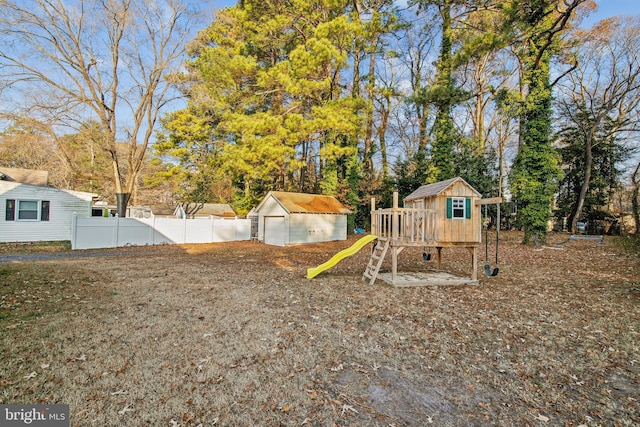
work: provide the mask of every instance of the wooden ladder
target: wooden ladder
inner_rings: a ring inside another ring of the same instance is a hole
[[[362,280],[370,279],[369,284],[372,285],[375,281],[389,247],[390,240],[387,238],[381,238],[379,237],[371,255],[371,257],[363,275]]]

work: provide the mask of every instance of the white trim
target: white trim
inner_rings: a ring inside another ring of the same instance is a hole
[[[454,219],[466,219],[466,198],[464,197],[451,197],[452,201],[452,210],[451,214],[452,214],[451,218]],[[460,216],[456,216],[456,211],[461,211],[462,215]],[[456,202],[461,203],[462,206],[456,206]]]
[[[30,199],[16,199],[15,217],[14,220],[24,222],[37,222],[41,221],[41,212],[42,200]],[[22,203],[29,203],[34,201],[36,204],[35,212],[36,214],[36,218],[20,218],[20,214],[23,212],[32,212],[34,209],[21,209],[20,207]]]

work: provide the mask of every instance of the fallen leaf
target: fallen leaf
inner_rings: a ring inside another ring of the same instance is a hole
[[[537,415],[532,414],[536,420],[544,422],[548,422],[550,419],[550,418],[540,414],[535,414]]]
[[[118,411],[119,416],[120,415],[124,415],[128,412],[132,412],[134,410],[130,408],[129,405],[125,405],[125,406],[122,410]]]
[[[343,404],[341,408],[341,414],[344,415],[348,411],[354,412],[354,413],[358,414],[358,411],[352,406],[347,404]]]

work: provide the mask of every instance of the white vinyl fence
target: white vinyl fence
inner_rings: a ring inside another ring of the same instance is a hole
[[[251,234],[251,221],[247,219],[222,219],[208,218],[202,219],[152,218],[86,217],[78,217],[74,215],[72,219],[71,241],[72,249],[85,249],[170,244],[223,242],[230,241],[250,240]]]

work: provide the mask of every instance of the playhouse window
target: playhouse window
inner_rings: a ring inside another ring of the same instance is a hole
[[[447,204],[446,208],[447,218],[462,219],[469,219],[471,216],[471,212],[470,203],[471,199],[467,198],[447,198]]]
[[[453,218],[465,218],[465,199],[463,198],[453,198],[452,201],[453,214]]]

